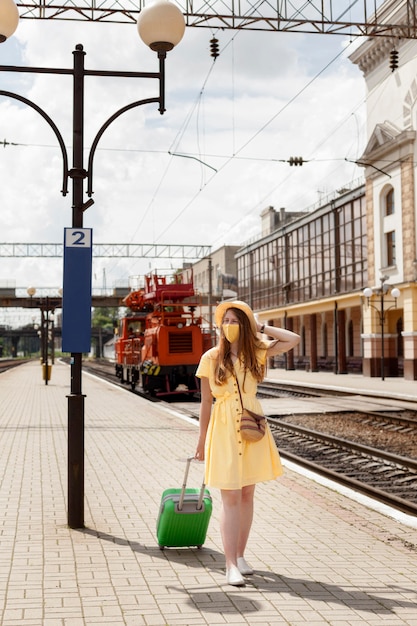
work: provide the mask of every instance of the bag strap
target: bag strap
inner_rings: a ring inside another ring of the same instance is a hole
[[[243,403],[242,396],[238,379],[237,375],[234,375],[236,382],[239,394],[242,410],[242,412],[244,408]]]
[[[242,408],[242,413],[244,409],[244,407],[241,392],[237,376],[235,375],[234,375],[238,389],[241,404]],[[263,419],[261,418],[265,419],[265,416],[261,416],[247,409],[244,410],[248,411],[252,416],[257,421],[255,422],[259,422]]]

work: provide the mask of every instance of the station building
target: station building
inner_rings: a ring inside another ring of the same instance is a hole
[[[311,213],[300,213],[287,216],[283,208],[278,214],[269,206],[262,214],[264,234],[262,238],[240,249],[236,254],[239,291],[239,298],[249,303],[263,321],[293,330],[302,336],[299,346],[289,354],[278,357],[270,365],[289,369],[300,368],[315,371],[322,369],[342,373],[362,370],[362,292],[367,283],[367,243],[365,186],[363,185],[336,198]],[[271,230],[266,232],[265,223],[270,224]]]
[[[377,366],[382,345],[387,356],[388,375],[401,375],[410,380],[417,380],[417,261],[416,238],[416,184],[417,62],[417,42],[413,40],[376,38],[365,41],[349,58],[360,67],[365,79],[367,90],[367,127],[368,141],[364,153],[359,160],[365,167],[366,192],[368,286],[374,293],[369,306],[363,306],[363,342],[364,374],[379,375]],[[384,4],[384,10],[400,13],[400,21],[407,22],[407,4],[390,1]],[[392,291],[387,284],[395,286],[401,291],[397,302],[393,304]]]
[[[376,37],[364,41],[349,58],[363,73],[367,88],[367,145],[357,164],[364,165],[364,184],[336,196],[313,212],[287,214],[284,209],[278,211],[268,206],[262,213],[262,234],[259,239],[240,248],[235,255],[239,299],[247,301],[264,322],[292,329],[301,335],[301,343],[291,353],[274,359],[271,367],[300,368],[312,371],[327,370],[340,374],[356,372],[372,377],[399,376],[409,380],[417,380],[417,312],[416,183],[417,69],[417,41]],[[384,4],[385,11],[404,12],[403,21],[407,19],[405,4],[390,0]]]

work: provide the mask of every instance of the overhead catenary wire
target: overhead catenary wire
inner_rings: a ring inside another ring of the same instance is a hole
[[[156,241],[159,241],[162,237],[197,199],[202,191],[211,183],[213,179],[229,165],[231,161],[237,158],[240,153],[261,133],[280,115],[303,93],[339,58],[344,54],[347,48],[344,48],[339,52],[311,79],[286,103],[266,122],[245,142],[242,144],[235,154],[227,158],[226,162],[219,167],[217,172],[210,177],[202,188],[197,191],[193,196],[169,223],[159,234]],[[252,207],[243,217],[245,217],[253,211]],[[349,47],[354,42],[350,42],[347,47]]]
[[[225,155],[217,155],[222,159],[226,158],[230,158],[236,161],[240,160],[239,161],[253,158],[257,160],[261,161],[261,159],[256,157],[244,156],[248,153],[252,152],[252,144],[245,152],[241,152],[238,154],[236,154],[236,147],[234,143],[232,148],[231,141],[228,145],[228,149],[224,150]],[[129,228],[125,229],[126,236],[129,237],[132,231],[135,227],[137,221],[142,217],[143,213],[146,208],[149,197],[144,194],[142,194],[144,197],[139,212],[136,207],[136,209],[131,211],[131,216],[129,213]],[[287,180],[289,174],[293,174],[286,166],[284,171],[281,165],[276,168],[274,166],[264,169],[270,169],[274,173],[275,179],[269,184],[263,185],[265,184],[259,185],[259,191],[257,195],[261,196],[263,191],[268,192],[268,187],[270,187],[277,182],[277,178],[284,178]],[[191,155],[194,157],[195,163],[193,168],[187,168],[192,170],[189,176],[184,181],[183,185],[187,194],[189,193],[189,190],[196,190],[196,185],[198,185],[198,167],[196,166],[197,160],[200,156],[197,150],[195,155]],[[168,186],[165,184],[168,182],[167,178],[169,178],[169,170],[167,170],[168,173],[165,179],[166,183],[163,182],[156,188],[154,183],[154,189],[151,189],[151,194],[153,190],[154,192],[153,204],[150,208],[150,212],[154,212],[157,216],[162,215],[162,211],[160,209],[160,201],[162,198],[161,190],[163,185]],[[200,201],[198,197],[195,201],[194,206],[186,215],[187,219],[181,218],[176,230],[185,223],[189,223],[188,217],[192,216],[195,217],[197,212],[197,207],[200,207]],[[181,208],[182,201],[174,201],[174,197],[171,207],[170,205],[169,219],[174,218],[174,211],[176,212],[177,208]],[[208,154],[204,153],[204,155],[202,158],[206,165],[202,163],[202,167],[204,167],[208,164],[209,166],[213,165],[217,167],[219,161],[212,160]],[[323,160],[319,158],[320,155],[311,151],[307,156],[311,156],[311,161],[318,162]],[[188,131],[186,128],[185,133],[193,131],[195,132],[193,122],[195,121],[192,114],[190,122],[188,125]],[[346,149],[340,141],[339,146],[341,148],[340,157],[345,156],[343,155],[350,156],[357,153],[351,153],[341,152]],[[158,226],[158,217],[156,217],[156,232],[159,237],[159,229],[164,226],[164,223],[161,221]],[[157,177],[164,173],[163,172],[165,163],[161,159],[161,165],[158,172]],[[252,211],[255,211],[260,205],[255,203],[257,196],[252,201]],[[172,230],[163,240],[170,240],[174,239]],[[205,201],[207,196],[212,194],[205,194],[204,192],[200,194],[201,201]],[[211,65],[211,77],[216,78],[216,71]],[[231,130],[232,118],[228,120],[228,127],[227,131],[230,132]],[[284,157],[288,155],[282,154],[281,155],[281,151],[277,149],[277,157],[283,156]],[[227,177],[232,169],[231,167],[229,171],[226,167],[224,171]],[[212,182],[212,187],[217,189],[217,183],[214,179]],[[196,113],[199,109],[203,114],[203,104],[201,104],[200,109],[196,108],[195,111]],[[209,88],[207,88],[205,93],[203,97],[209,96]],[[132,205],[132,210],[134,206],[139,207],[139,200],[137,203],[133,202]],[[141,233],[151,231],[144,231],[141,226],[137,232]],[[181,239],[182,236],[181,234],[175,237],[175,241]],[[201,133],[203,130],[203,126],[200,123],[199,129]],[[183,110],[179,117],[181,121],[181,116],[184,116],[185,111]],[[292,109],[296,107],[290,107],[290,115],[294,114],[293,113]],[[279,123],[274,126],[274,130],[282,124]],[[256,126],[252,126],[253,131],[257,130]],[[214,170],[210,170],[210,166],[207,171],[214,173]],[[217,60],[217,64],[223,60],[221,58]],[[195,81],[194,85],[199,85],[199,81]],[[279,158],[275,161],[285,161],[285,159],[279,159]],[[188,161],[188,163],[192,165],[194,161]],[[281,196],[281,190],[276,196]],[[128,196],[126,199],[128,203],[130,200]],[[302,208],[303,204],[299,204],[299,208]],[[219,39],[221,39],[224,37],[220,34]],[[204,140],[201,145],[204,149]],[[167,155],[168,160],[172,155]],[[189,197],[185,197],[185,200],[188,201]],[[306,97],[309,98],[310,94],[309,92]],[[320,133],[321,137],[326,133]],[[237,143],[237,147],[239,147],[241,143]],[[271,195],[271,199],[275,200],[275,195],[273,198]],[[332,75],[333,73],[333,69],[329,74]],[[156,206],[156,202],[158,205],[158,212]],[[233,224],[231,224],[231,231],[233,228]],[[204,106],[207,108],[207,101]],[[301,179],[301,175],[299,171],[298,174],[300,174],[299,178]],[[275,109],[279,108],[275,104]],[[147,151],[140,151],[143,152],[150,152],[149,150]],[[210,238],[214,237],[211,233]],[[209,65],[209,61],[207,61],[207,66]],[[234,117],[232,122],[236,121]],[[260,152],[260,154],[265,154],[264,152]],[[276,111],[271,111],[271,114],[275,112]],[[349,173],[351,168],[348,167]],[[173,134],[171,130],[171,138]],[[13,137],[9,137],[10,141]],[[210,192],[214,191],[210,188]],[[190,143],[191,147],[194,144]],[[134,151],[129,150],[130,153]],[[214,230],[212,233],[216,234]],[[270,160],[273,162],[275,159]],[[208,111],[204,111],[205,114]],[[10,148],[10,152],[13,150]],[[110,150],[113,148],[107,148]],[[2,149],[0,152],[4,152]],[[277,204],[276,206],[281,206]],[[236,125],[239,127],[239,124]],[[186,138],[189,140],[189,137]],[[7,150],[4,151],[7,153]],[[211,151],[215,152],[216,150]],[[237,234],[237,231],[234,232]],[[181,142],[179,146],[181,146]],[[177,159],[180,157],[176,157]],[[186,162],[186,166],[188,165]],[[321,185],[324,183],[320,183]],[[133,229],[131,228],[133,225]],[[259,117],[258,122],[259,124]]]
[[[205,89],[207,83],[213,70],[214,63],[211,65],[205,80],[197,98],[190,110],[181,128],[174,139],[168,152],[169,156],[176,156],[194,159],[217,173],[226,167],[230,161],[242,159],[262,160],[271,162],[278,161],[284,162],[288,159],[280,158],[275,159],[271,158],[263,159],[259,157],[247,157],[239,156],[240,152],[246,147],[262,132],[291,104],[336,60],[341,56],[346,49],[343,49],[295,95],[247,141],[235,152],[231,155],[216,155],[206,154],[205,157],[214,157],[225,158],[226,162],[218,169],[203,160],[200,152],[196,154],[179,151],[178,146],[188,126],[196,107],[198,106]],[[150,153],[165,153],[165,151],[153,150],[146,149],[106,148],[101,147],[97,150]],[[141,220],[135,232],[136,232],[143,222],[147,215],[147,209],[142,214]],[[232,42],[236,35],[224,46],[225,50]],[[303,160],[318,160],[314,156]],[[165,178],[167,167],[162,174],[161,179]],[[41,145],[39,144],[12,144],[15,145]],[[316,148],[326,141],[325,137]],[[42,144],[43,147],[56,147],[43,144]],[[160,185],[158,185],[156,190],[160,190]],[[340,127],[340,122],[336,127]]]
[[[343,53],[340,53],[329,63],[288,102],[284,106],[281,110],[276,112],[273,117],[257,130],[248,141],[244,144],[232,155],[217,155],[222,158],[226,158],[227,162],[222,165],[218,170],[219,172],[225,169],[230,161],[241,159],[250,159],[251,157],[246,157],[241,154],[244,148],[249,145],[251,141],[271,124],[278,116],[285,109],[302,93],[303,93],[312,82],[325,71],[326,68]],[[205,155],[205,162],[201,157],[201,152],[196,155],[186,155],[186,153],[179,152],[182,157],[194,158],[196,161],[200,161],[201,165],[213,169],[214,175],[197,191],[195,195],[186,205],[181,212],[176,215],[170,225],[175,223],[189,206],[197,199],[203,189],[207,187],[216,175],[215,169],[207,161],[207,155]],[[156,201],[164,180],[171,164],[168,164],[161,176],[160,180],[153,194],[153,196],[147,208],[140,215],[141,219],[132,236],[132,241]],[[213,63],[211,66],[202,89],[201,90],[194,107],[190,111],[181,130],[181,134],[177,135],[177,144],[178,148],[182,137],[188,127],[196,107],[201,106],[201,99],[207,82],[213,70]],[[169,228],[165,228],[163,232],[158,234],[157,242]],[[285,162],[287,159],[265,159],[271,161],[278,161]],[[139,150],[137,152],[158,152],[160,151]],[[256,160],[264,160],[259,158],[253,157]],[[311,160],[320,160],[313,157]],[[109,151],[113,148],[107,148]],[[172,158],[169,162],[172,163]],[[131,152],[132,150],[125,150]]]

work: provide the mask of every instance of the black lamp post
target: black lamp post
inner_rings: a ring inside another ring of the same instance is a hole
[[[63,180],[62,195],[66,195],[68,191],[68,178],[72,179],[72,228],[83,228],[83,212],[95,202],[90,198],[93,192],[92,187],[93,161],[96,148],[101,136],[111,123],[126,111],[145,104],[156,103],[161,114],[165,112],[165,63],[166,53],[179,43],[185,31],[185,21],[180,9],[166,0],[161,0],[141,11],[138,21],[138,32],[144,43],[157,53],[159,60],[159,72],[134,72],[87,70],[84,66],[85,53],[81,44],[76,45],[73,55],[73,69],[7,66],[0,65],[0,72],[20,72],[58,74],[73,76],[73,97],[72,168],[68,170],[68,155],[61,133],[51,118],[35,103],[15,93],[0,90],[0,95],[21,101],[35,110],[45,119],[55,133],[61,149],[63,160]],[[88,160],[88,169],[84,170],[84,80],[86,76],[149,78],[159,81],[159,95],[155,97],[136,101],[118,110],[102,125],[92,144]],[[71,386],[68,398],[68,523],[71,528],[84,528],[84,396],[82,392],[82,353],[71,353]],[[0,43],[12,35],[18,25],[18,11],[12,0],[4,0],[0,6]],[[90,199],[84,202],[84,179],[88,179],[87,193]]]
[[[31,299],[31,307],[34,303],[40,308],[41,314],[41,324],[40,329],[38,332],[40,339],[40,349],[42,370],[43,380],[47,386],[50,378],[51,367],[49,364],[49,356],[51,356],[51,366],[54,362],[54,321],[55,299],[48,296],[39,298],[35,301],[32,300],[36,293],[36,288],[32,287],[28,287],[27,292]]]
[[[394,299],[394,301],[390,300],[391,301],[386,300],[390,286],[385,282],[388,280],[388,276],[382,276],[380,279],[380,287],[376,288],[368,287],[364,289],[363,294],[367,299],[368,306],[372,307],[377,313],[381,329],[381,356],[380,360],[381,364],[381,379],[385,381],[385,348],[384,341],[385,343],[384,329],[386,318],[386,313],[391,309],[396,307],[397,303],[397,299],[400,295],[400,290],[396,287],[391,288],[391,295]],[[370,298],[375,295],[379,298],[379,308],[370,302]],[[387,308],[386,306],[387,301],[391,305]]]

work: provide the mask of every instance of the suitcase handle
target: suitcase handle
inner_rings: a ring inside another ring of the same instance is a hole
[[[186,458],[186,465],[183,483],[178,504],[178,510],[181,511],[183,507],[183,505],[188,477],[190,466],[192,461],[195,457],[194,456]],[[205,489],[205,485],[204,481],[203,481],[196,509],[201,510],[202,508],[204,496]]]

